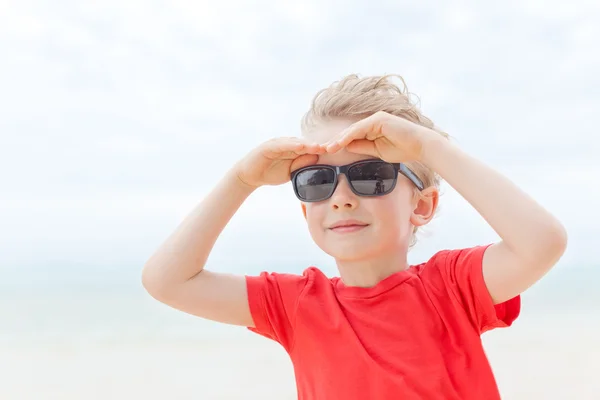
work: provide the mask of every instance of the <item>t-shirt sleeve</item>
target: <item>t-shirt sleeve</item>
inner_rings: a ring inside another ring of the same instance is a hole
[[[494,304],[483,277],[482,263],[484,254],[489,245],[463,249],[442,251],[434,255],[430,261],[431,265],[426,267],[434,267],[438,272],[446,291],[450,297],[450,301],[457,302],[464,310],[473,324],[480,334],[493,329],[510,326],[519,315],[521,306],[521,299],[519,295],[502,303]]]
[[[293,336],[296,313],[299,301],[308,280],[307,274],[299,275],[262,272],[259,276],[246,276],[246,280],[250,310],[255,326],[247,329],[280,343],[288,351],[293,343]]]

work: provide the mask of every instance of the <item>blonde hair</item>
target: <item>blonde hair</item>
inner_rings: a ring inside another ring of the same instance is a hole
[[[361,77],[355,74],[351,74],[323,89],[316,93],[308,110],[301,120],[301,133],[306,134],[319,125],[328,121],[340,119],[359,120],[381,111],[406,119],[412,122],[431,129],[448,139],[448,134],[436,127],[432,120],[427,117],[418,109],[418,96],[416,103],[412,99],[415,94],[410,93],[404,80],[401,76],[393,74],[380,75]],[[423,182],[425,187],[434,186],[439,189],[441,178],[421,162],[410,162],[409,165],[412,170]],[[416,243],[415,234],[418,227],[414,227],[412,245]],[[398,78],[399,84],[395,83],[393,78]]]

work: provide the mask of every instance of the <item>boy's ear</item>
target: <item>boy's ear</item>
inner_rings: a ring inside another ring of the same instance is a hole
[[[416,201],[410,219],[411,224],[416,227],[425,225],[431,221],[435,214],[438,205],[439,197],[439,193],[438,189],[432,186],[427,188],[422,191],[417,193],[415,197]]]
[[[301,208],[305,219],[307,218],[306,205],[303,203],[301,203]]]

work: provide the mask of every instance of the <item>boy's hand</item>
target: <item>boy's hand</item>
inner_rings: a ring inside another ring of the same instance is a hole
[[[315,143],[311,143],[301,138],[285,137],[272,139],[262,144],[251,152],[236,165],[235,170],[237,176],[241,182],[253,188],[257,188],[263,185],[279,185],[289,181],[290,177],[291,171],[316,163],[319,155],[325,152],[324,146]]]
[[[376,157],[388,162],[399,162],[418,161],[422,159],[424,145],[431,139],[442,137],[432,130],[391,114],[382,111],[372,115],[353,124],[324,145],[328,153],[334,153],[345,147],[350,152]]]

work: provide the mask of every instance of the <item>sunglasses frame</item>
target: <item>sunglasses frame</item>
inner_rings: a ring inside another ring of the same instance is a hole
[[[333,195],[339,183],[339,175],[345,175],[351,189],[355,195],[363,197],[377,197],[386,195],[392,192],[397,183],[398,173],[400,173],[407,178],[420,190],[424,190],[424,185],[421,179],[408,167],[403,163],[391,163],[378,159],[372,159],[370,160],[363,160],[340,166],[321,164],[312,165],[295,170],[291,174],[291,180],[294,192],[297,198],[303,202],[318,202],[327,200]],[[358,193],[353,186],[348,175],[348,170],[357,165],[366,163],[382,163],[394,167],[395,174],[392,187],[386,193],[368,194]],[[299,174],[304,171],[320,168],[327,169],[334,171],[334,178],[333,187],[330,194],[324,198],[316,200],[308,200],[304,199],[299,195],[296,180]]]

